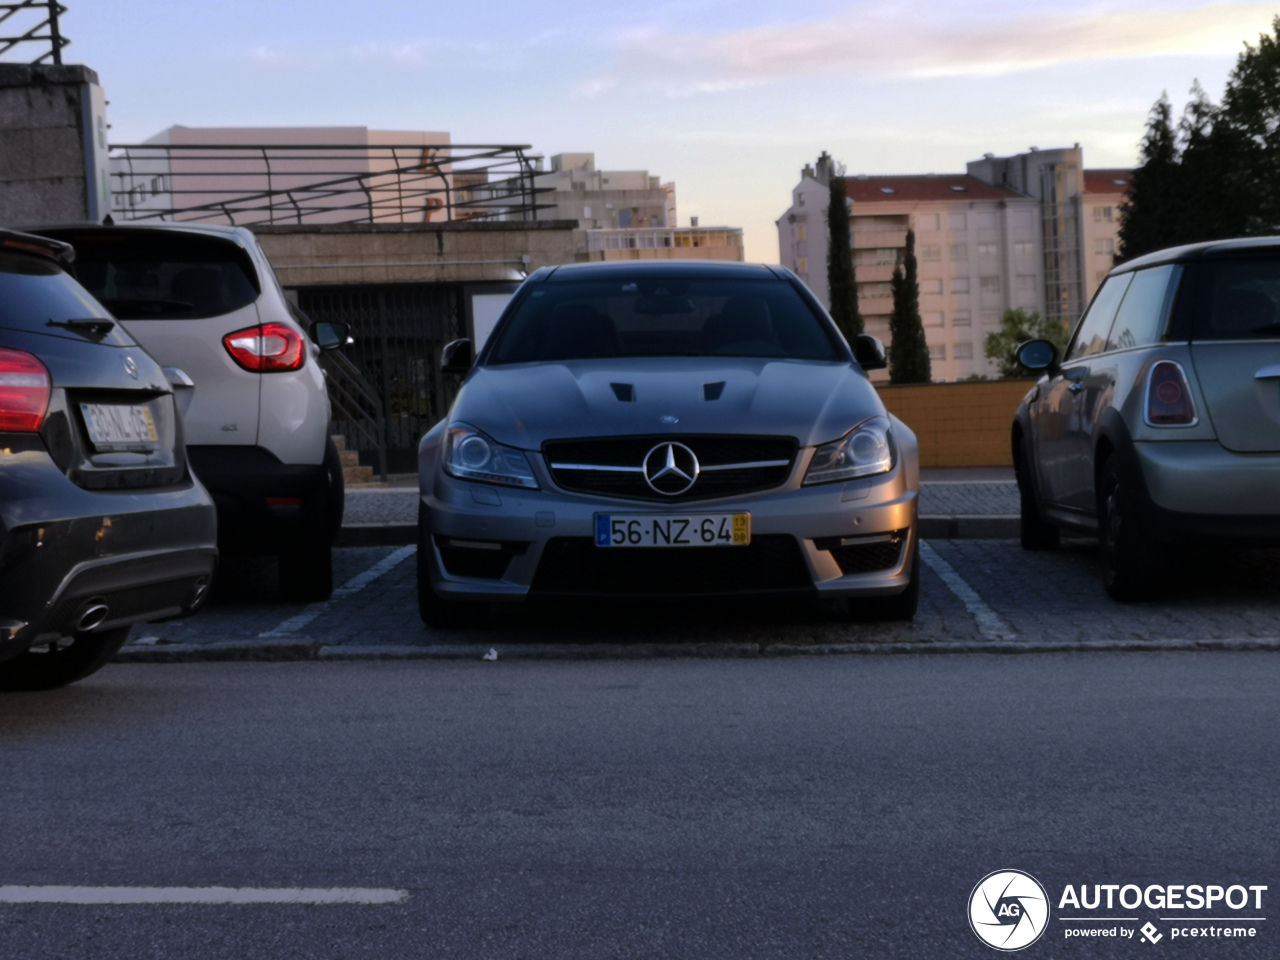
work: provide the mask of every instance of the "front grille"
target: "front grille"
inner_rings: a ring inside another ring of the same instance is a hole
[[[830,551],[844,575],[871,573],[893,568],[898,564],[906,534],[905,530],[895,532],[884,539],[873,542],[857,543],[858,538],[826,538],[815,540],[815,546],[819,549]]]
[[[747,546],[695,548],[599,548],[591,538],[557,537],[547,542],[530,590],[535,594],[655,597],[671,597],[802,591],[813,588],[812,578],[797,540],[787,535],[758,535]]]
[[[563,489],[603,496],[659,502],[687,502],[742,494],[774,488],[785,482],[790,475],[798,447],[795,438],[704,435],[666,435],[547,441],[542,448],[554,482]],[[657,444],[673,441],[687,446],[697,458],[701,471],[689,491],[673,495],[658,493],[648,485],[642,471],[646,456]],[[623,470],[586,469],[582,467],[617,467]],[[764,463],[770,466],[733,466]]]

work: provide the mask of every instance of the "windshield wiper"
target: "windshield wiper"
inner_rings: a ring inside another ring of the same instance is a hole
[[[73,319],[62,321],[48,320],[46,326],[61,327],[77,332],[99,337],[104,337],[114,329],[115,321],[103,318],[90,318],[86,319]]]

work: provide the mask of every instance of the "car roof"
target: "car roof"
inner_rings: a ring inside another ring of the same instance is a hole
[[[1280,236],[1237,238],[1210,241],[1168,248],[1139,257],[1113,268],[1112,273],[1118,274],[1159,264],[1212,258],[1219,256],[1227,256],[1242,252],[1274,252],[1280,255]]]
[[[72,231],[91,231],[95,233],[132,232],[177,233],[227,239],[248,247],[252,234],[246,228],[228,225],[148,220],[144,221],[128,221],[110,224],[91,222],[67,222],[26,226],[22,229],[41,234],[61,234]]]
[[[680,260],[656,260],[652,261],[610,261],[572,264],[554,267],[541,279],[548,282],[576,282],[639,279],[650,277],[693,279],[737,279],[746,280],[779,279],[782,275],[766,265],[726,261]]]
[[[74,248],[68,243],[38,235],[14,230],[0,228],[0,247],[7,251],[34,255],[55,261],[63,266],[70,264],[75,256]]]

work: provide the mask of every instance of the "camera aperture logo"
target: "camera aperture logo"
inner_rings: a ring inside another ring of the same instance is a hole
[[[969,922],[974,933],[987,945],[1002,951],[1012,952],[1024,949],[1037,941],[1044,933],[1047,926],[1049,908],[1046,890],[1034,877],[1022,871],[1009,869],[991,872],[974,887],[969,899]]]

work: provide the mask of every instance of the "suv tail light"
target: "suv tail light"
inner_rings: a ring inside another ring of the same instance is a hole
[[[1185,375],[1180,365],[1172,361],[1159,361],[1152,369],[1148,380],[1146,420],[1152,426],[1190,425],[1195,423],[1197,419]]]
[[[36,432],[40,429],[51,395],[51,382],[47,369],[34,355],[18,350],[0,348],[0,432]]]
[[[295,330],[281,323],[268,323],[227,334],[223,339],[224,346],[233,359],[246,370],[263,373],[296,370],[304,365],[306,353],[303,339]]]

